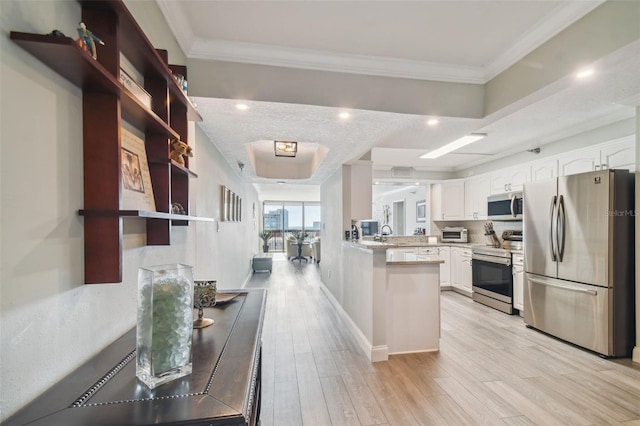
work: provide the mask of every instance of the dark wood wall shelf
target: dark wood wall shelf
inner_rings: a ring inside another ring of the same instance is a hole
[[[72,38],[17,32],[9,33],[12,40],[83,91],[84,208],[79,213],[84,219],[85,265],[85,283],[113,283],[122,281],[122,257],[123,217],[134,217],[146,219],[147,245],[170,245],[172,226],[186,226],[193,221],[214,221],[189,214],[189,180],[198,176],[189,169],[188,158],[184,166],[170,159],[170,142],[175,139],[188,141],[188,121],[201,121],[202,117],[175,79],[171,70],[176,70],[186,76],[186,66],[168,65],[166,52],[155,49],[121,0],[79,0],[82,12],[82,22],[106,43],[97,47],[97,61],[84,51]],[[123,209],[121,159],[121,130],[123,120],[143,132],[155,202],[156,212]],[[122,53],[144,79],[144,88],[152,98],[150,108],[120,83],[120,55]],[[186,211],[186,215],[171,214],[171,207],[174,202],[180,203]]]

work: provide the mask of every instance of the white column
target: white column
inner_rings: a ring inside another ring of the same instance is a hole
[[[636,318],[636,344],[634,349],[632,358],[635,363],[640,363],[640,268],[637,266],[640,265],[640,215],[636,213],[635,220],[635,231],[636,279],[635,294]],[[635,208],[636,212],[640,211],[640,105],[636,109],[636,169],[635,202]]]

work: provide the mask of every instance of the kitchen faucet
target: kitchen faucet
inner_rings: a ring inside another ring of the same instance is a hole
[[[384,235],[385,237],[384,229],[385,227],[389,229],[389,233],[385,235],[390,235],[393,233],[392,229],[388,224],[384,224],[381,228],[380,230],[381,234],[381,242],[383,242],[385,240]]]

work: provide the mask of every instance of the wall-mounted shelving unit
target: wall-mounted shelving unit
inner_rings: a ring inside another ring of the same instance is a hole
[[[188,140],[188,121],[202,121],[201,116],[174,78],[172,70],[186,76],[186,67],[168,65],[166,52],[155,49],[121,0],[103,1],[80,0],[83,21],[90,30],[105,42],[98,47],[98,59],[94,59],[69,37],[11,32],[11,39],[58,73],[83,90],[83,130],[84,208],[78,212],[84,219],[85,283],[113,283],[122,281],[122,256],[123,218],[141,218],[147,221],[147,245],[170,245],[172,226],[186,226],[192,221],[213,221],[213,219],[189,215],[189,180],[198,176],[188,168],[188,162],[183,166],[169,159],[170,141],[174,139]],[[131,210],[124,209],[122,204],[121,131],[124,120],[145,134],[145,147],[157,211]],[[151,108],[147,107],[119,82],[121,52],[144,78],[144,88],[151,96]],[[171,214],[171,205],[175,202],[180,203],[186,211],[187,215]]]

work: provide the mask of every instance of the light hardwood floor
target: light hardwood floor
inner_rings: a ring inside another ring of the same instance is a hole
[[[613,425],[640,426],[640,368],[628,359],[608,360],[525,327],[521,318],[504,314],[474,302],[464,296],[448,291],[442,292],[442,336],[440,352],[392,356],[388,362],[370,363],[355,342],[321,290],[318,265],[286,261],[282,254],[275,254],[272,273],[255,273],[246,288],[268,288],[268,297],[263,336],[262,426],[376,425],[471,424],[508,425]]]

